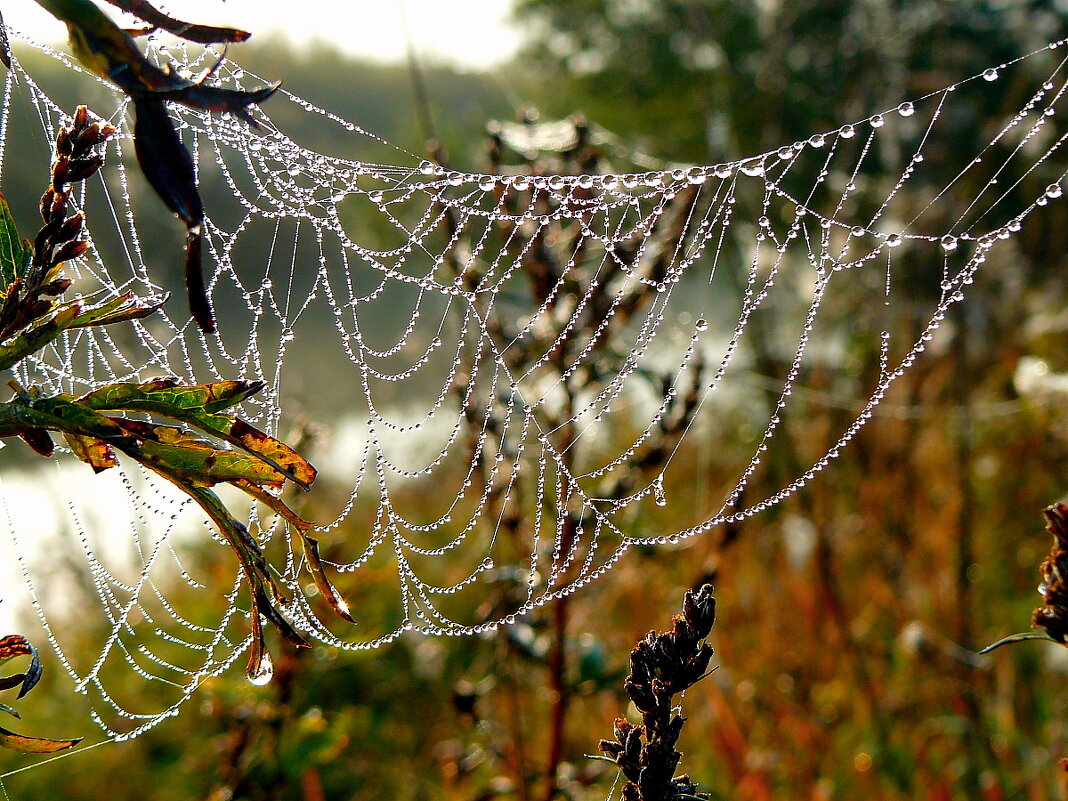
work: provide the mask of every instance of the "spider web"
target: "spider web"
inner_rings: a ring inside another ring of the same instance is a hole
[[[21,382],[78,395],[107,383],[171,375],[192,381],[261,378],[268,388],[244,410],[257,425],[293,441],[301,418],[331,417],[332,443],[313,456],[329,489],[301,499],[360,626],[339,628],[323,614],[283,527],[252,509],[248,519],[293,600],[286,613],[311,638],[341,649],[373,649],[409,631],[453,636],[489,631],[603,576],[635,545],[669,545],[764,511],[802,488],[844,450],[899,378],[921,355],[990,254],[1063,191],[1064,41],[899,106],[741,161],[626,171],[581,154],[609,148],[598,129],[570,124],[501,124],[493,133],[501,153],[492,173],[459,172],[419,158],[298,97],[282,95],[254,112],[263,127],[172,108],[203,184],[227,190],[208,204],[207,258],[220,335],[207,338],[188,322],[181,299],[120,333],[83,328],[17,369]],[[67,452],[49,463],[3,473],[3,518],[24,591],[11,590],[8,607],[33,609],[53,650],[109,739],[134,737],[176,712],[204,681],[225,671],[250,644],[240,577],[205,556],[213,529],[179,496],[129,465],[94,477]],[[178,286],[147,258],[145,245],[171,229],[135,170],[124,98],[108,92],[110,106],[93,108],[121,130],[109,146],[106,171],[81,192],[95,248],[69,267],[77,290],[157,296]],[[832,384],[854,412],[849,422],[800,454],[786,435],[797,396],[820,375],[840,374],[851,357],[849,377]],[[69,118],[17,62],[4,83],[0,145],[5,170],[15,155],[13,121],[30,114],[46,143]],[[1017,70],[1034,88],[1009,118],[984,122],[984,143],[972,153],[949,153],[945,146],[985,87]],[[295,112],[345,132],[352,144],[347,158],[303,147],[270,119]],[[154,43],[156,55],[192,75],[214,63],[218,53]],[[230,87],[258,85],[260,79],[225,61],[211,79]],[[844,328],[868,344],[861,356],[844,354]],[[786,478],[768,468],[786,450],[797,470]],[[360,592],[365,576],[394,594],[385,601]],[[667,529],[667,508],[691,518],[684,528]],[[80,72],[62,53],[37,45],[38,50]]]

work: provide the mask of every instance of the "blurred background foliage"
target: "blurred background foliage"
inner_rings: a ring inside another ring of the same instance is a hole
[[[993,253],[965,302],[840,458],[803,492],[755,518],[677,547],[638,551],[570,604],[563,679],[569,709],[557,798],[606,798],[615,775],[612,766],[586,758],[627,706],[621,685],[631,645],[650,628],[665,628],[685,589],[711,579],[716,586],[720,618],[711,637],[719,670],[685,697],[684,767],[713,797],[733,799],[1006,799],[1063,797],[1066,728],[1065,651],[1032,642],[978,659],[973,650],[1025,625],[1036,602],[1037,564],[1049,546],[1039,510],[1065,495],[1068,451],[1064,273],[1068,226],[1062,204],[1054,204]],[[524,51],[491,74],[460,73],[444,65],[424,65],[429,110],[449,164],[479,170],[487,165],[487,120],[582,115],[610,132],[630,163],[724,161],[792,142],[972,75],[1068,34],[1068,8],[1054,0],[778,0],[517,0],[514,12],[528,39]],[[554,621],[547,611],[492,635],[462,639],[410,637],[370,653],[341,654],[323,646],[302,654],[281,650],[273,684],[253,689],[238,670],[206,684],[178,718],[131,743],[108,746],[8,778],[10,798],[131,799],[547,799],[545,769],[554,696],[551,661]],[[408,67],[361,64],[328,47],[295,52],[284,41],[254,40],[234,53],[244,66],[418,154],[426,147]],[[763,479],[774,490],[819,456],[811,446],[855,417],[853,399],[872,377],[850,373],[848,355],[842,367],[793,395],[803,411],[783,433],[795,446]],[[958,106],[931,159],[985,143],[1035,86],[1001,80]],[[360,572],[358,616],[369,620],[395,613],[390,573]],[[54,65],[21,54],[29,69],[65,108],[94,99]],[[328,137],[308,114],[275,118],[296,140],[325,152],[345,153],[346,139]],[[756,376],[780,374],[783,355],[769,331],[753,340]],[[872,197],[901,171],[891,140],[869,169]],[[688,457],[714,461],[747,435],[726,425],[722,442],[707,443]],[[41,166],[10,162],[5,187],[40,184]],[[77,709],[42,704],[43,686],[29,720],[79,720]],[[174,264],[172,240],[147,244],[146,263]],[[200,555],[204,572],[228,556],[207,544]],[[673,527],[670,510],[635,525]],[[34,121],[13,119],[11,136],[28,135]],[[330,412],[316,413],[319,437],[329,436]],[[301,514],[315,520],[315,493],[302,500]],[[930,185],[911,187],[920,209]],[[5,754],[0,772],[27,762]],[[854,309],[837,309],[846,333]],[[228,192],[206,178],[202,193]],[[60,670],[49,670],[45,685],[56,686]],[[13,201],[32,212],[33,197]]]

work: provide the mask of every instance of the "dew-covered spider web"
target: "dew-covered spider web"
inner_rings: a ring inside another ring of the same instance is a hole
[[[487,172],[473,174],[421,159],[298,97],[281,93],[253,112],[262,127],[174,107],[181,135],[195,154],[207,206],[206,263],[220,334],[206,337],[189,321],[176,272],[180,234],[136,171],[125,98],[106,89],[91,111],[121,128],[108,147],[106,170],[81,193],[94,248],[68,268],[79,292],[175,294],[160,314],[125,328],[79,330],[17,370],[21,383],[78,395],[110,382],[177,376],[186,380],[263,379],[268,385],[242,412],[258,426],[307,448],[322,475],[311,493],[291,500],[316,526],[322,551],[359,624],[355,628],[330,619],[281,523],[252,508],[251,527],[292,598],[286,614],[309,638],[342,649],[373,649],[409,631],[456,636],[490,630],[604,576],[635,545],[670,545],[764,511],[801,489],[839,455],[936,335],[983,265],[1011,247],[1031,216],[1061,212],[1067,47],[1063,41],[929,94],[741,161],[644,169],[623,157],[596,127],[572,122],[498,124]],[[196,507],[128,464],[95,476],[66,452],[2,472],[3,521],[24,590],[6,592],[6,612],[32,608],[55,652],[110,739],[134,737],[175,712],[205,680],[226,670],[249,647],[247,601],[236,566]],[[4,179],[38,147],[37,174],[46,175],[49,143],[73,109],[59,107],[17,62],[5,80],[0,143]],[[852,412],[846,424],[798,444],[782,434],[812,385],[830,387]],[[320,152],[286,135],[294,114],[346,135],[344,152]],[[212,66],[219,53],[154,44],[156,57],[192,75]],[[991,85],[1009,79],[1026,88],[1008,115],[976,119]],[[230,87],[262,85],[226,60],[208,79]],[[969,153],[949,146],[965,127],[979,137]],[[82,72],[61,53],[37,45],[35,51]],[[797,464],[790,476],[768,465]]]

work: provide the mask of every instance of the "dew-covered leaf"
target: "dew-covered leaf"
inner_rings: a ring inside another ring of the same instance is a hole
[[[348,605],[340,596],[327,577],[319,554],[318,541],[307,535],[304,531],[297,529],[298,533],[303,545],[306,562],[314,582],[320,593],[337,615],[348,622],[355,624],[355,620],[350,614]]]
[[[166,297],[156,302],[147,302],[128,293],[111,299],[99,305],[80,310],[80,313],[73,317],[66,328],[78,328],[104,326],[148,317],[161,307]]]
[[[315,480],[316,471],[306,460],[287,445],[237,418],[219,412],[245,400],[264,388],[261,381],[221,381],[203,385],[181,386],[169,378],[142,384],[122,383],[108,385],[85,395],[81,400],[91,408],[104,411],[136,410],[186,423],[248,452],[305,489]]]
[[[115,466],[117,461],[114,451],[108,444],[98,438],[88,437],[68,433],[64,433],[64,439],[76,457],[92,467],[94,471],[98,473]]]

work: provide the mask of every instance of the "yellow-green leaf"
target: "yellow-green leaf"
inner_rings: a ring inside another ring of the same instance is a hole
[[[118,463],[113,449],[102,440],[64,432],[64,438],[77,458],[89,465],[98,473],[106,469],[113,467]]]
[[[6,294],[8,288],[15,279],[23,275],[32,257],[32,247],[28,240],[20,238],[9,206],[5,198],[0,194],[0,292]]]

